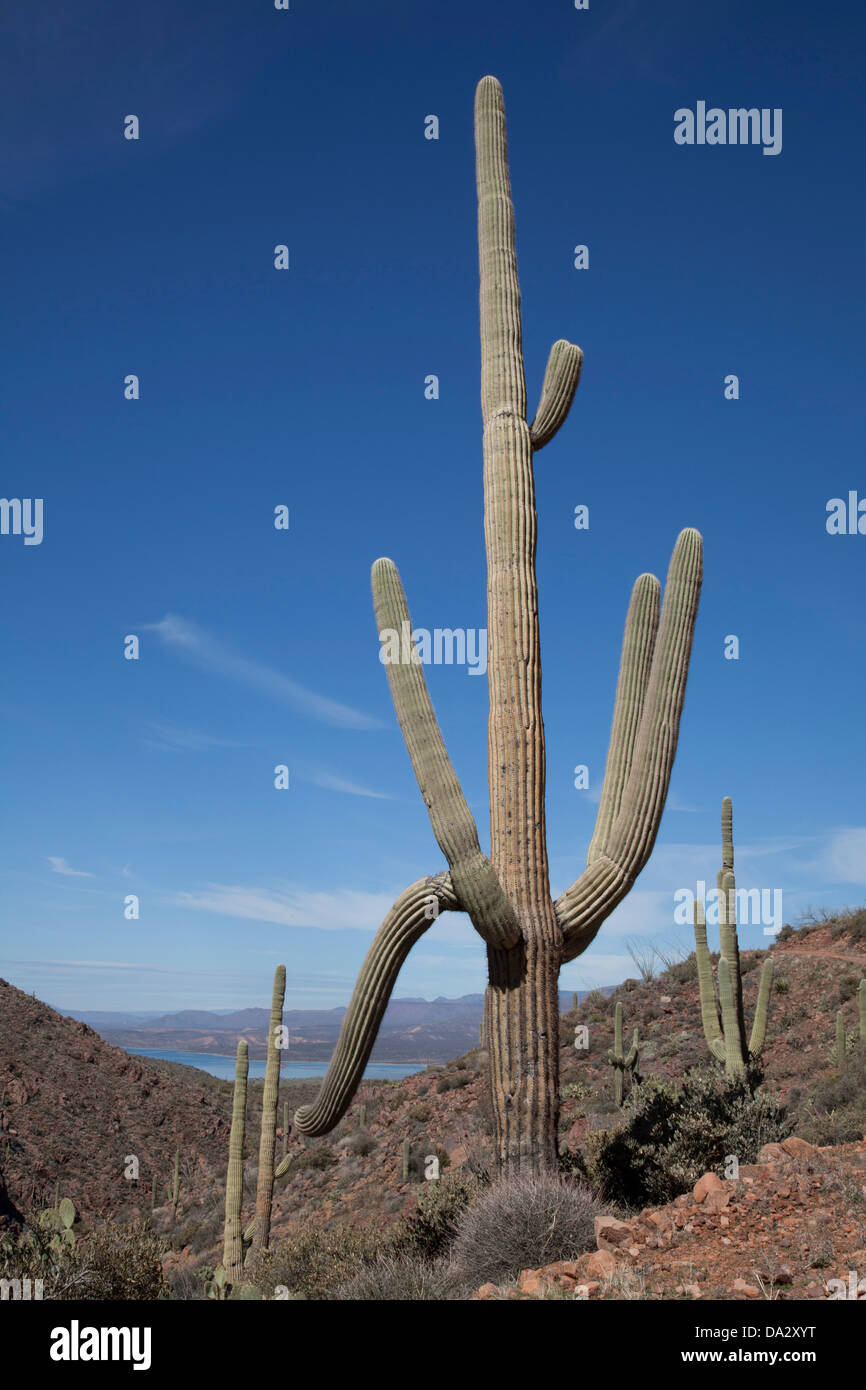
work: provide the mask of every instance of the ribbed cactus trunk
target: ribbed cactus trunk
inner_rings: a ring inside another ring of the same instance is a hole
[[[388,913],[365,959],[327,1076],[315,1104],[299,1108],[294,1123],[309,1136],[327,1133],[345,1113],[361,1079],[402,962],[442,911],[464,911],[487,946],[489,981],[485,1001],[485,1028],[497,1155],[501,1170],[538,1172],[556,1165],[559,1098],[559,969],[583,952],[647,863],[658,830],[674,760],[702,574],[702,538],[693,530],[682,531],[674,548],[661,613],[659,580],[645,573],[636,580],[627,614],[615,708],[599,812],[585,870],[554,903],[549,885],[545,819],[545,747],[542,717],[533,458],[562,426],[575,396],[584,355],[579,347],[560,339],[551,348],[536,415],[527,422],[520,305],[503,97],[499,82],[488,75],[478,84],[475,106],[479,244],[485,537],[488,571],[488,771],[491,851],[487,858],[438,726],[416,649],[407,660],[382,655],[404,741],[448,872],[420,879],[404,891]],[[412,623],[399,575],[391,559],[379,559],[372,568],[372,588],[379,635],[402,632]]]
[[[242,1215],[245,1129],[248,1067],[248,1043],[241,1039],[237,1047],[236,1066],[226,1188],[224,1243],[223,1263],[229,1285],[243,1283],[243,1269],[244,1261]]]
[[[286,984],[286,967],[280,964],[275,971],[268,1036],[266,1070],[263,1093],[256,1199],[256,1225],[252,1248],[253,1257],[269,1246],[274,1182],[277,1117],[281,1055],[279,1044]]]

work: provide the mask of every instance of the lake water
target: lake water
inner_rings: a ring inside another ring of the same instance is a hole
[[[197,1068],[223,1080],[235,1080],[235,1057],[162,1049],[139,1049],[133,1052],[127,1048],[131,1055],[170,1061]],[[398,1064],[370,1063],[364,1073],[364,1080],[398,1080],[424,1070],[421,1064],[408,1065]],[[291,1062],[283,1060],[280,1078],[287,1079],[324,1078],[328,1065],[324,1062],[318,1063]],[[254,1078],[264,1078],[266,1063],[264,1059],[259,1060],[251,1059],[249,1063],[249,1077]]]

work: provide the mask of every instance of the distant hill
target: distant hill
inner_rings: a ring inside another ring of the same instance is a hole
[[[230,1012],[187,1010],[161,1015],[142,1015],[81,1012],[80,1020],[95,1028],[106,1041],[129,1050],[155,1049],[226,1055],[234,1054],[239,1038],[247,1039],[251,1058],[265,1058],[269,1009],[249,1008]],[[477,1047],[484,997],[479,992],[454,999],[439,997],[431,1001],[418,998],[393,999],[389,1004],[371,1057],[372,1062],[439,1063]],[[340,1007],[328,1010],[285,1010],[282,1020],[290,1032],[286,1061],[313,1062],[329,1060],[338,1038],[346,1008]],[[560,993],[560,1008],[563,1013],[573,1006],[573,994]]]

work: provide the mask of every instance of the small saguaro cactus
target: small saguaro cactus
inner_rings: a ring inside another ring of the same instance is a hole
[[[621,1002],[617,1002],[615,1008],[614,1031],[614,1047],[607,1055],[614,1069],[615,1100],[617,1107],[621,1108],[623,1103],[624,1075],[627,1070],[633,1078],[639,1054],[638,1028],[634,1029],[632,1046],[626,1055],[623,1049],[623,1011]]]
[[[244,1258],[242,1218],[244,1154],[248,1066],[248,1043],[242,1038],[237,1045],[236,1066],[226,1188],[224,1246],[223,1264],[229,1285],[242,1283]]]
[[[626,619],[616,700],[598,816],[584,871],[556,901],[551,897],[545,819],[545,741],[541,707],[541,660],[536,558],[537,522],[533,460],[562,427],[576,394],[583,358],[582,349],[562,338],[551,347],[535,417],[527,413],[519,288],[503,94],[498,79],[485,75],[477,86],[475,106],[481,337],[481,394],[485,537],[487,558],[489,858],[482,850],[476,823],[448,755],[429,695],[418,648],[399,639],[413,628],[399,572],[391,559],[379,558],[372,568],[373,603],[393,704],[437,842],[448,867],[407,887],[387,915],[364,961],[330,1066],[316,1101],[297,1110],[294,1124],[312,1137],[330,1132],[346,1112],[363,1074],[401,967],[411,949],[442,911],[464,911],[487,947],[486,1044],[496,1159],[502,1171],[535,1173],[558,1168],[559,970],[586,950],[611,912],[624,899],[650,857],[662,816],[677,744],[702,574],[702,540],[695,529],[681,531],[674,548],[660,613],[660,582],[650,573],[637,577]]]
[[[358,1118],[359,1128],[363,1130],[366,1128],[366,1106],[363,1102],[359,1107]]]
[[[773,962],[767,958],[763,966],[752,1028],[747,1043],[742,990],[742,981],[737,930],[731,798],[725,797],[722,803],[722,866],[717,877],[721,955],[718,964],[718,1003],[715,994],[703,903],[696,898],[694,905],[694,925],[702,1021],[706,1039],[713,1056],[724,1063],[728,1076],[744,1076],[763,1050],[773,974]]]
[[[153,1211],[157,1209],[158,1186],[158,1181],[155,1173],[152,1177],[151,1202],[151,1210]]]
[[[411,1146],[409,1138],[403,1140],[402,1147],[402,1182],[405,1183],[409,1181],[410,1172]]]
[[[574,991],[573,994],[573,1009],[577,1010],[579,1006],[579,999],[578,992]]]
[[[860,1043],[862,1048],[866,1050],[866,976],[859,982],[858,993],[859,1015],[859,1027]]]
[[[845,1025],[843,1009],[840,1007],[837,1012],[836,1021],[836,1060],[840,1070],[846,1070],[848,1047],[848,1035]]]
[[[173,1218],[176,1222],[179,1199],[180,1177],[180,1152],[178,1148],[175,1153],[172,1181],[170,1200],[172,1208]]]
[[[266,1070],[263,1093],[256,1200],[256,1226],[252,1246],[252,1258],[268,1247],[273,1199],[277,1114],[281,1058],[281,1051],[279,1046],[286,984],[286,967],[279,964],[275,970],[267,1047]]]

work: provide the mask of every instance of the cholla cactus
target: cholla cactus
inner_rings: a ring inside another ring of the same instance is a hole
[[[623,1044],[623,1011],[621,1002],[617,1002],[615,1008],[614,1047],[608,1054],[608,1059],[614,1068],[615,1100],[617,1107],[621,1108],[623,1103],[624,1075],[627,1070],[633,1078],[639,1055],[638,1028],[634,1029],[632,1045],[628,1053],[624,1053]]]
[[[536,1171],[556,1168],[559,1101],[559,969],[585,951],[614,907],[626,896],[651,854],[662,815],[677,743],[702,573],[702,542],[696,530],[684,530],[676,541],[660,616],[660,584],[646,573],[635,581],[628,612],[604,784],[586,869],[555,903],[550,894],[545,819],[545,744],[542,718],[533,455],[551,441],[566,418],[577,390],[583,357],[581,348],[561,339],[551,349],[535,417],[528,419],[504,101],[499,81],[489,75],[478,84],[475,107],[480,281],[481,363],[489,663],[488,769],[491,848],[487,857],[438,727],[417,650],[412,643],[408,662],[382,648],[396,714],[447,871],[421,878],[402,893],[386,917],[365,959],[327,1076],[315,1102],[296,1111],[295,1124],[306,1135],[330,1132],[346,1112],[364,1072],[399,971],[414,944],[443,911],[464,911],[487,946],[486,1041],[498,1163],[502,1169]],[[413,631],[398,570],[390,559],[378,559],[372,569],[373,600],[380,637]]]
[[[731,799],[726,797],[722,803],[722,866],[717,877],[721,952],[718,967],[719,998],[717,1003],[714,987],[703,904],[696,898],[694,905],[694,926],[702,1020],[705,1036],[713,1056],[724,1063],[728,1076],[742,1076],[763,1051],[774,965],[768,958],[763,966],[752,1028],[747,1043],[737,927]]]

